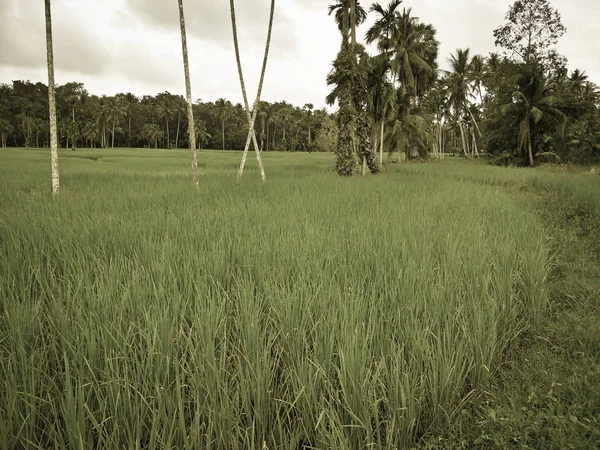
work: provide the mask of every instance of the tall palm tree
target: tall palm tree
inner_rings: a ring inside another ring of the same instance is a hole
[[[339,104],[338,121],[338,142],[336,154],[336,170],[339,176],[351,176],[355,167],[354,146],[354,131],[356,123],[356,112],[353,105],[352,92],[353,69],[357,63],[348,41],[349,16],[348,7],[348,0],[343,0],[329,7],[329,14],[335,11],[336,20],[342,36],[341,48],[333,64],[333,68],[327,78],[327,84],[335,86],[333,90],[326,98],[327,103],[331,105],[337,100]]]
[[[175,113],[173,102],[171,100],[171,94],[166,92],[157,96],[158,104],[157,103],[158,111],[158,115],[159,119],[163,119],[165,121],[166,131],[166,148],[170,148],[170,133],[169,124],[170,120],[174,117]]]
[[[366,41],[369,45],[376,41],[378,50],[385,54],[387,59],[389,51],[393,48],[392,37],[396,32],[398,24],[398,19],[399,13],[397,9],[403,0],[392,0],[385,9],[380,3],[373,3],[368,12],[374,12],[379,16],[372,26],[366,33]]]
[[[569,78],[569,84],[572,90],[576,96],[581,96],[581,95],[588,80],[588,77],[585,71],[582,71],[578,69],[575,69]]]
[[[274,16],[275,0],[271,0],[270,12],[268,30],[263,61],[261,73],[256,99],[251,113],[245,87],[240,58],[239,47],[238,42],[234,0],[230,0],[230,8],[232,23],[232,28],[235,52],[239,78],[243,96],[245,108],[249,126],[248,134],[242,159],[238,173],[237,178],[240,179],[243,173],[248,151],[252,140],[254,146],[262,181],[266,183],[266,178],[258,144],[254,128],[255,122],[258,112],[268,57],[271,39],[273,20]]]
[[[340,32],[348,31],[363,23],[367,17],[367,13],[360,4],[360,1],[356,0],[338,0],[335,4],[329,5],[328,15],[335,14],[335,20],[338,26]],[[348,10],[354,6],[354,21],[352,24],[352,13],[348,13]],[[355,35],[352,43],[356,42]]]
[[[47,47],[48,84],[49,108],[50,130],[51,163],[52,185],[52,194],[56,196],[59,192],[59,178],[58,155],[57,149],[58,145],[57,136],[57,124],[56,115],[55,92],[54,67],[53,53],[52,32],[51,9],[51,0],[45,0],[46,41]]]
[[[112,142],[111,147],[114,148],[115,138],[115,129],[120,123],[122,119],[126,116],[126,112],[125,108],[121,103],[117,97],[111,97],[107,100],[106,107],[106,121],[111,125]]]
[[[310,147],[311,141],[311,126],[312,112],[314,108],[314,106],[312,103],[308,103],[304,105],[304,110],[305,110],[307,114],[308,134],[308,144]]]
[[[222,135],[222,149],[225,150],[225,122],[229,119],[231,115],[231,111],[232,107],[231,102],[223,98],[220,98],[214,103],[217,108],[217,118],[221,121]]]
[[[385,130],[385,123],[390,117],[394,109],[395,91],[393,84],[388,80],[387,75],[389,67],[389,62],[385,55],[381,55],[373,58],[368,77],[367,87],[368,91],[368,108],[374,121],[379,127],[380,131],[379,142],[379,164],[383,167],[384,132]]]
[[[191,89],[190,75],[188,59],[188,54],[186,34],[184,13],[183,0],[179,0],[180,29],[182,42],[182,50],[186,88],[187,115],[188,121],[188,134],[192,160],[192,169],[193,181],[196,186],[198,186],[197,156],[196,148],[195,123],[193,113],[193,107]],[[178,121],[178,129],[176,141],[178,141],[179,127],[179,119]],[[179,109],[178,111],[178,119],[179,117]],[[176,147],[178,143],[176,142]]]
[[[430,42],[432,27],[418,22],[418,18],[411,15],[411,8],[403,9],[403,13],[398,18],[398,23],[395,34],[392,38],[394,42],[394,55],[392,63],[392,69],[396,75],[402,89],[412,94],[416,94],[416,86],[415,77],[418,72],[425,74],[433,74],[434,70],[432,66],[432,62],[426,59],[427,48],[433,44]]]
[[[461,135],[461,142],[465,156],[470,156],[467,150],[468,146],[468,139],[465,133],[464,122],[461,116],[467,112],[469,99],[471,92],[471,79],[470,70],[471,64],[470,49],[457,49],[456,55],[452,55],[448,58],[451,68],[447,73],[447,80],[449,99],[451,105],[454,111]]]
[[[502,113],[512,120],[513,125],[519,125],[518,142],[519,149],[523,155],[527,155],[529,165],[534,166],[535,149],[533,147],[533,138],[536,126],[542,121],[553,122],[564,121],[566,117],[561,111],[554,107],[557,101],[556,97],[552,96],[545,84],[543,77],[535,69],[526,66],[521,68],[517,76],[517,82],[518,90],[513,93],[513,102],[502,106]]]

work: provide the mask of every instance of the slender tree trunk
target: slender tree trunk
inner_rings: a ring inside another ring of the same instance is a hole
[[[115,124],[116,120],[117,119],[113,118],[112,131],[112,143],[111,145],[114,150],[115,129]]]
[[[180,112],[178,109],[178,114],[176,138],[175,148],[177,149],[178,147],[178,143],[180,127]]]
[[[351,6],[351,16],[350,16],[352,35],[352,50],[353,54],[355,53],[356,37],[356,0],[350,0]]]
[[[56,196],[59,192],[59,178],[58,155],[57,149],[58,145],[57,138],[57,127],[56,116],[55,93],[54,67],[53,54],[52,30],[51,13],[51,0],[45,0],[46,37],[47,49],[48,83],[49,107],[50,129],[51,166],[52,184],[52,194]]]
[[[167,138],[166,148],[169,149],[170,147],[170,140],[169,129],[169,125],[168,116],[166,119],[166,129],[167,133],[166,140]]]
[[[384,124],[385,122],[382,118],[381,122],[380,139],[379,147],[380,145],[380,166],[383,167],[383,163],[384,143]]]
[[[528,145],[528,149],[529,163],[532,168],[534,166],[534,162],[532,150],[531,137],[530,138],[529,136]],[[531,134],[529,135],[531,136]]]
[[[472,139],[473,149],[476,157],[479,158],[479,154],[477,144],[475,132],[475,130],[472,130]]]
[[[225,130],[224,119],[222,119],[222,149],[225,150]]]
[[[251,140],[254,146],[262,181],[266,183],[266,178],[254,127],[255,122],[258,112],[268,57],[271,38],[275,4],[275,0],[271,1],[269,24],[261,74],[257,95],[251,114],[245,87],[240,59],[236,25],[234,0],[230,0],[230,5],[233,35],[236,59],[242,92],[249,125],[249,131],[240,167],[237,178],[240,179],[243,172]]]
[[[462,122],[459,121],[459,127],[461,136],[461,140],[463,149],[463,151],[466,157],[469,157],[467,147],[466,138],[465,136],[463,127]]]
[[[128,148],[131,148],[131,111],[129,111],[128,118]]]
[[[353,107],[350,87],[345,83],[340,86],[339,101],[340,108],[338,114],[338,143],[336,155],[336,170],[339,176],[351,176],[355,165],[355,154],[353,142],[354,142],[352,130],[355,120],[356,112]],[[348,65],[353,64],[354,54],[348,43],[348,12],[347,3],[344,3],[343,10],[342,37],[341,49],[338,57],[343,59]]]

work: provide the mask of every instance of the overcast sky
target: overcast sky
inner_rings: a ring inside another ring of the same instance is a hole
[[[165,91],[181,94],[185,93],[177,0],[52,0],[56,83],[61,84],[71,81],[82,81],[90,93],[111,95],[120,92],[132,92],[137,95],[154,94]],[[269,101],[285,100],[299,106],[309,103],[322,108],[328,89],[324,80],[339,47],[340,37],[332,17],[327,16],[327,6],[333,0],[277,0],[271,50],[262,99]],[[185,8],[193,98],[211,102],[223,96],[237,104],[242,99],[237,75],[227,0],[184,0]],[[402,6],[413,8],[414,15],[436,27],[440,44],[439,62],[444,69],[448,55],[457,48],[470,47],[473,52],[484,54],[495,51],[492,31],[502,23],[512,0],[405,0]],[[43,0],[0,0],[0,84],[17,79],[47,82]],[[586,71],[592,81],[600,84],[600,0],[551,0],[561,13],[567,32],[559,44],[559,50],[568,58],[570,69],[579,68]],[[269,0],[237,0],[237,15],[243,66],[249,97],[254,98],[259,77],[268,22]],[[372,17],[358,31],[362,37],[372,21]],[[365,8],[372,3],[363,1]]]

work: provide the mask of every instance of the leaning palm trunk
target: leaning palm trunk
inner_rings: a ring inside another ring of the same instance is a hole
[[[57,125],[56,116],[55,93],[54,67],[53,56],[52,30],[51,13],[51,0],[45,0],[46,35],[47,51],[48,81],[49,108],[50,128],[51,165],[52,187],[53,196],[59,194],[59,178],[58,155],[57,149],[58,145],[57,138]]]
[[[236,25],[234,0],[230,0],[230,5],[232,24],[232,28],[238,71],[247,117],[249,124],[249,130],[240,167],[237,176],[238,180],[241,178],[245,165],[249,148],[252,140],[254,146],[262,181],[266,183],[266,178],[260,152],[260,148],[257,142],[254,126],[258,111],[259,104],[262,91],[268,58],[272,30],[272,26],[274,14],[275,0],[271,1],[269,24],[262,68],[260,80],[256,99],[251,114],[245,87],[241,65]]]
[[[179,0],[180,28],[181,32],[183,60],[184,66],[186,89],[187,114],[188,118],[188,130],[189,144],[191,152],[193,181],[196,187],[198,187],[197,152],[196,153],[196,147],[195,124],[193,114],[193,109],[190,78],[186,35],[184,13],[183,4],[183,0]]]

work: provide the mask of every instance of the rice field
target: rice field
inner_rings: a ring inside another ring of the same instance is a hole
[[[455,421],[464,402],[478,395],[497,374],[505,353],[522,331],[544,314],[548,299],[546,281],[551,263],[547,233],[538,217],[518,193],[523,186],[561,189],[586,201],[589,186],[590,209],[598,208],[597,178],[581,175],[586,182],[571,181],[579,175],[491,167],[460,162],[390,165],[383,176],[340,179],[333,170],[333,155],[264,153],[268,182],[263,186],[253,160],[240,183],[234,182],[240,152],[200,152],[200,190],[192,188],[188,152],[145,150],[85,150],[60,152],[61,195],[51,198],[49,156],[46,151],[15,149],[0,153],[0,448],[289,449],[408,448]]]

